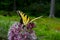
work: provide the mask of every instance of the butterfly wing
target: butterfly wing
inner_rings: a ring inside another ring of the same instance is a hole
[[[24,25],[28,24],[30,20],[29,17],[22,12],[20,12],[20,15]]]

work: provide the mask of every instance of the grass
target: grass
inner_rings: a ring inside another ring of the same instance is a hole
[[[36,25],[36,27],[32,30],[35,30],[36,34],[38,39],[36,40],[60,40],[60,18],[51,18],[43,17],[43,18],[35,20],[34,22]],[[0,15],[0,39],[1,40],[1,38],[5,38],[3,39],[6,40],[7,39],[7,35],[10,24],[11,26],[15,21],[19,22],[20,18],[17,16],[8,17],[8,16],[5,17]],[[31,17],[31,19],[35,18],[36,17]]]

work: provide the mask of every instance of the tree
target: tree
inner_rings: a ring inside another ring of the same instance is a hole
[[[16,11],[16,0],[14,0],[14,6],[13,10]]]
[[[54,17],[56,16],[54,16],[55,4],[55,0],[51,0],[51,4],[50,13],[49,17],[55,18]]]

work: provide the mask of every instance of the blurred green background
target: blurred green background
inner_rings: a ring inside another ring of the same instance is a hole
[[[35,30],[36,34],[38,39],[36,40],[60,40],[60,0],[55,0],[55,5],[54,10],[55,8],[54,15],[56,17],[52,18],[49,18],[50,10],[50,6],[51,8],[50,3],[51,5],[51,0],[0,0],[0,40],[9,40],[7,39],[8,31],[9,29],[12,24],[17,21],[18,23],[20,21],[20,17],[18,16],[16,11],[18,10],[22,11],[30,17],[30,19],[31,19],[35,18],[39,16],[44,16],[40,19],[38,19],[33,22],[36,24],[36,28],[32,29]]]

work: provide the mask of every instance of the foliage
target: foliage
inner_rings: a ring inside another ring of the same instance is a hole
[[[0,15],[7,16],[14,16],[12,15],[16,16],[14,15],[18,16],[16,15],[17,13],[13,11],[5,11],[1,10],[0,13]]]

